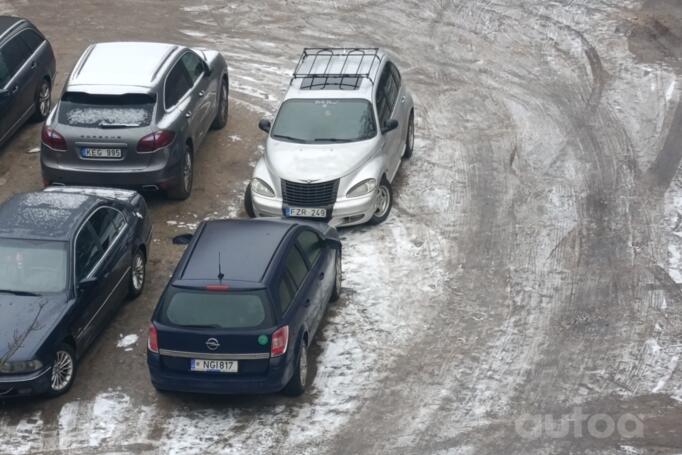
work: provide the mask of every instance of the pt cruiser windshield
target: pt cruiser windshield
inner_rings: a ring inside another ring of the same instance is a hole
[[[273,127],[271,135],[274,139],[304,143],[352,142],[370,139],[376,135],[376,124],[371,105],[368,101],[357,99],[327,99],[323,100],[291,99],[282,104]]]

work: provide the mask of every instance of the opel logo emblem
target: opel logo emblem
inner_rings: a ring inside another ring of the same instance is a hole
[[[216,338],[210,338],[206,341],[206,345],[209,350],[213,351],[217,350],[220,346],[220,344]]]

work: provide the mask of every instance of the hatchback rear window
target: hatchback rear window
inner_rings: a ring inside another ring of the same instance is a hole
[[[272,316],[265,291],[247,291],[211,292],[187,290],[172,291],[167,297],[161,312],[161,322],[170,325],[183,327],[229,329],[240,329],[263,328],[272,326]]]
[[[109,128],[141,127],[148,126],[151,122],[155,99],[152,95],[138,94],[112,95],[93,95],[76,92],[67,92],[62,97],[59,110],[59,122],[71,126]]]

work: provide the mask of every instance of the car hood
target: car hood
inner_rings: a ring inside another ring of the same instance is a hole
[[[376,146],[376,140],[371,140],[348,143],[316,144],[303,144],[279,141],[268,138],[266,158],[271,171],[282,179],[294,181],[312,180],[317,181],[324,181],[336,179],[347,175],[356,169],[373,156]]]
[[[56,326],[67,308],[65,295],[35,296],[18,296],[10,294],[0,294],[0,346],[0,359],[4,359],[10,353],[8,360],[29,360],[35,356],[43,342]]]

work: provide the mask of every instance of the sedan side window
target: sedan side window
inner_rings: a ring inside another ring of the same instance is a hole
[[[92,269],[103,256],[104,252],[101,247],[95,231],[89,221],[81,229],[76,240],[75,251],[76,281],[79,282],[84,278],[88,276]]]
[[[166,109],[169,109],[177,104],[191,88],[193,84],[183,62],[178,61],[168,75],[165,85],[164,93],[165,105]]]
[[[2,52],[5,64],[9,74],[8,81],[17,72],[26,61],[32,53],[27,44],[19,36],[15,36],[3,47]]]
[[[11,74],[8,66],[6,60],[3,49],[0,49],[0,88],[3,88],[8,82],[10,78]]]
[[[287,269],[293,281],[296,288],[300,288],[304,281],[307,274],[307,267],[303,258],[295,246],[291,248],[291,249],[287,257],[286,264]]]
[[[125,224],[125,221],[121,213],[111,208],[106,207],[98,210],[94,213],[90,219],[90,222],[99,240],[102,249],[106,252],[113,243],[116,238],[123,229]]]
[[[195,53],[191,52],[187,52],[182,56],[181,61],[185,67],[192,81],[192,85],[203,75],[204,71],[204,65],[201,59]]]
[[[311,266],[313,265],[319,256],[324,244],[321,238],[315,233],[311,231],[305,230],[298,237],[298,243]]]

